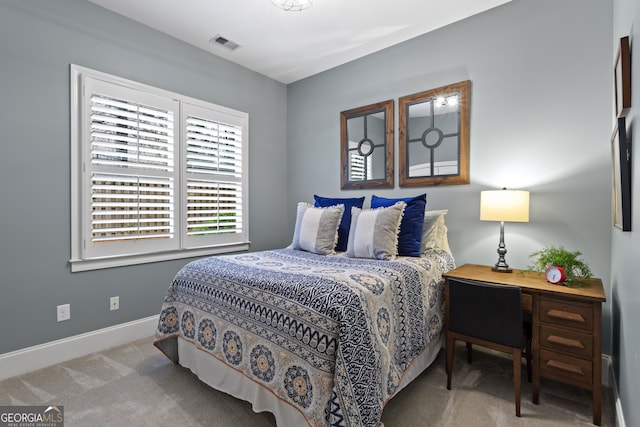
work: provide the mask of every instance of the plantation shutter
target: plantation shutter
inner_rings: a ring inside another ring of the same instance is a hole
[[[372,180],[372,156],[363,156],[359,155],[357,151],[351,151],[349,155],[349,161],[348,165],[349,171],[349,176],[351,181],[355,181]]]
[[[249,117],[246,113],[72,64],[71,69],[71,260],[71,272],[249,250],[248,219],[248,135]]]
[[[186,168],[184,180],[186,184],[184,224],[185,248],[246,242],[247,234],[245,219],[246,195],[244,191],[245,175],[242,171],[246,161],[246,143],[243,133],[247,116],[240,116],[221,109],[214,109],[183,103],[183,123],[185,127],[185,150]]]
[[[356,152],[351,152],[349,156],[349,181],[363,181],[365,178],[365,157],[361,156]]]
[[[88,176],[86,190],[90,213],[87,217],[86,251],[87,257],[130,254],[179,248],[179,243],[176,234],[176,189],[178,174],[175,155],[177,140],[174,130],[174,123],[178,110],[178,101],[118,85],[88,78],[85,82],[84,93],[85,110],[90,124],[87,138],[90,142],[85,163],[85,172]]]

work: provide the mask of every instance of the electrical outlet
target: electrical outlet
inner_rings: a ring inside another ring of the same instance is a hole
[[[114,311],[119,309],[119,296],[115,296],[110,298],[110,311]]]
[[[65,305],[61,305],[57,306],[57,322],[65,321],[70,319],[70,304],[63,304]]]

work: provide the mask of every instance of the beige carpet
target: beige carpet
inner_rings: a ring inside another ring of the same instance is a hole
[[[104,426],[202,426],[223,427],[244,426],[259,427],[275,426],[274,418],[268,413],[255,414],[249,404],[214,390],[203,384],[189,371],[173,364],[152,345],[151,337],[0,382],[0,405],[64,405],[65,427]],[[474,364],[466,364],[464,345],[458,344],[451,392],[446,390],[443,350],[433,365],[390,402],[383,412],[384,427],[428,426],[591,426],[591,396],[589,392],[543,379],[540,405],[532,405],[530,384],[523,381],[522,418],[515,417],[510,359],[498,353],[474,348]],[[604,388],[603,426],[614,426],[612,392]]]

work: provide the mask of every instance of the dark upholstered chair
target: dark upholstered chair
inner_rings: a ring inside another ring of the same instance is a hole
[[[527,367],[529,380],[531,380],[531,325],[523,321],[523,315],[520,287],[499,285],[449,278],[447,292],[447,330],[446,353],[447,389],[451,389],[455,342],[459,340],[466,342],[469,362],[471,361],[471,345],[474,344],[511,354],[513,358],[514,383],[516,415],[520,417],[522,349],[526,349]]]

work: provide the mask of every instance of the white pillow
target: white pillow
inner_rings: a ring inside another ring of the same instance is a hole
[[[423,224],[422,245],[421,252],[424,253],[431,250],[442,250],[450,253],[450,248],[448,242],[447,229],[444,216],[448,213],[448,210],[435,210],[431,211],[425,211],[424,223]]]
[[[347,256],[357,258],[367,258],[385,260],[392,259],[397,256],[398,233],[400,229],[400,225],[406,204],[406,202],[400,201],[389,207],[362,210],[352,206],[352,217],[347,248]]]
[[[338,236],[338,229],[344,210],[344,205],[339,205],[323,208],[318,208],[304,202],[299,202],[297,206],[297,214],[293,240],[292,244],[294,249],[302,250],[323,255],[334,254]]]

